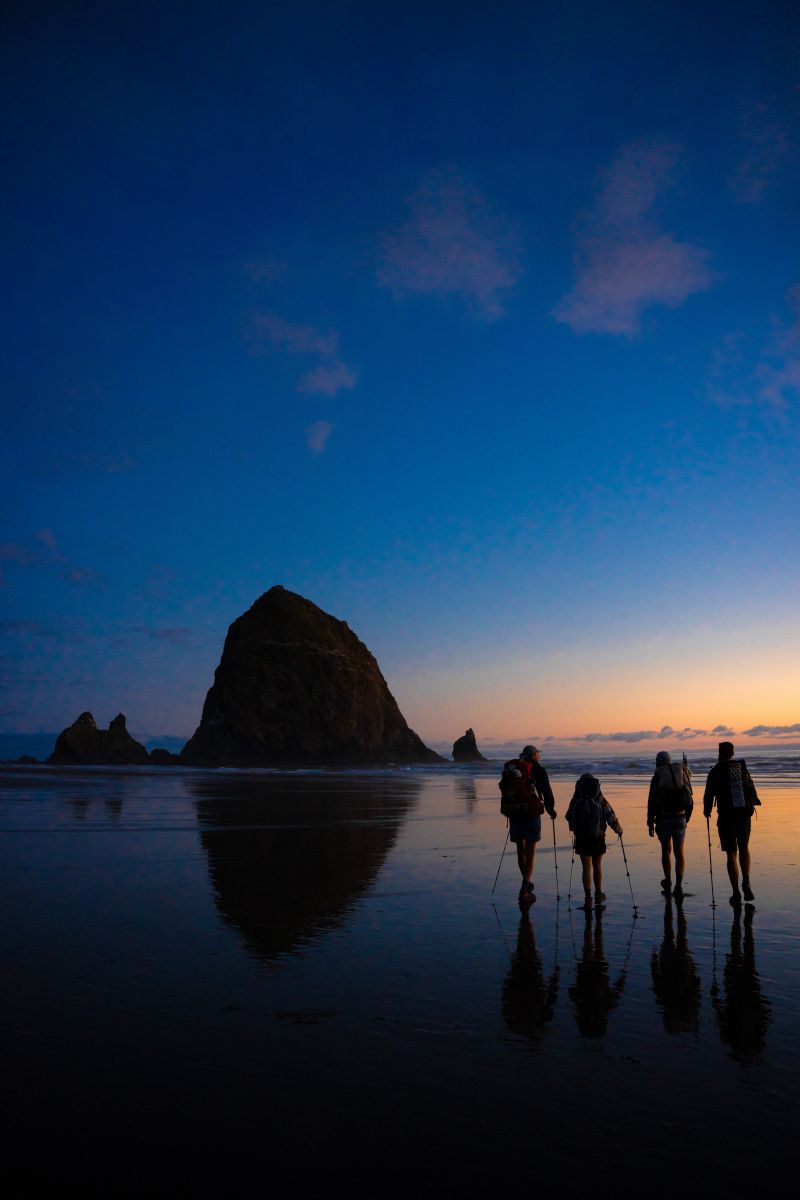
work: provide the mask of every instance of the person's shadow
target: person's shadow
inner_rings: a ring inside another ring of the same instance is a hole
[[[726,959],[721,987],[716,979],[716,960],[711,991],[712,1004],[716,1015],[721,1040],[729,1047],[732,1057],[745,1063],[758,1061],[764,1048],[767,1031],[771,1022],[771,1004],[763,994],[755,960],[755,947],[753,927],[754,909],[745,905],[744,916],[744,934],[742,940],[742,914],[740,906],[734,910],[731,934],[731,949]]]
[[[661,1008],[665,1031],[672,1034],[698,1033],[701,996],[701,984],[698,971],[688,946],[686,917],[681,905],[677,906],[676,919],[674,923],[671,899],[666,900],[664,915],[664,934],[660,950],[652,950],[651,967],[653,987],[657,1005]]]
[[[510,1031],[525,1036],[534,1046],[542,1040],[546,1027],[553,1017],[559,988],[559,969],[557,961],[549,977],[545,976],[529,910],[521,914],[518,930],[516,950],[512,956],[508,973],[503,985],[502,996],[502,1010],[505,1023]]]
[[[612,986],[609,976],[609,970],[604,951],[601,910],[595,910],[595,921],[592,925],[592,912],[586,911],[582,955],[577,961],[575,984],[569,988],[569,996],[573,1003],[579,1031],[584,1038],[602,1038],[607,1030],[609,1016],[620,1000],[624,988],[627,971],[627,958],[616,982]]]

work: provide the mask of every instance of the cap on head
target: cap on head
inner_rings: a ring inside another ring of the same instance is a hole
[[[657,753],[655,763],[657,767],[670,764],[671,762],[671,757],[668,751],[661,751]]]
[[[719,742],[718,750],[720,759],[728,759],[734,756],[735,749],[734,744],[728,741]]]
[[[522,759],[531,759],[539,752],[537,748],[531,745],[526,745],[522,750],[519,757]]]

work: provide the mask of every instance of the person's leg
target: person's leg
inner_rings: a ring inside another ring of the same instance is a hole
[[[685,869],[684,844],[684,840],[683,836],[677,836],[673,838],[673,845],[675,861],[675,886],[676,890],[682,890],[682,881]]]
[[[605,898],[602,889],[602,855],[595,855],[592,860],[593,875],[596,899],[600,900]]]
[[[739,884],[739,876],[737,850],[726,850],[727,860],[727,870],[733,892],[732,901],[740,899]]]
[[[585,904],[591,908],[592,861],[591,855],[581,855],[582,873],[582,878],[585,897]]]
[[[536,845],[535,841],[526,843],[525,872],[524,878],[525,882],[528,886],[528,891],[532,893],[533,889],[532,882]]]
[[[671,888],[671,867],[670,840],[668,837],[661,840],[661,854],[663,874],[662,887],[668,892]]]
[[[751,886],[750,879],[750,858],[749,845],[747,840],[743,839],[739,849],[739,857],[741,866],[742,878],[742,892],[746,901],[751,901],[755,899]]]

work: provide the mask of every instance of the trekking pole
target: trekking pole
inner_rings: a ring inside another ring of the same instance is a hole
[[[510,824],[509,826],[496,876],[491,894],[494,894],[499,875],[510,834]]]
[[[553,816],[552,821],[553,843],[554,857],[555,875],[556,883],[557,901],[560,901],[557,853],[556,845],[555,824],[555,819]]]
[[[714,891],[713,874],[712,856],[710,832],[710,819],[707,815],[706,819],[707,823],[708,843],[709,863],[712,897],[712,909],[716,909],[716,904]]]
[[[575,857],[575,839],[573,834],[572,841],[572,856],[569,880],[568,897],[568,905],[571,905],[571,887],[573,872]]]
[[[622,850],[626,873],[628,880],[631,893],[634,915],[635,920],[638,916],[638,907],[636,904],[633,892],[631,879],[628,867],[628,863],[623,840],[621,835],[618,835]]]

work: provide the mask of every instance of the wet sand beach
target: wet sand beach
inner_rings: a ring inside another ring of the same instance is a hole
[[[658,843],[646,837],[647,772],[603,776],[603,788],[622,821],[638,920],[616,838],[609,837],[603,913],[583,914],[578,860],[568,901],[571,854],[564,814],[576,775],[552,773],[557,803],[558,891],[549,820],[536,858],[536,904],[521,914],[513,848],[506,854],[494,898],[490,894],[504,839],[494,767],[295,775],[180,770],[4,768],[0,773],[4,1066],[12,1158],[31,1182],[79,1178],[84,1192],[225,1190],[235,1196],[288,1174],[298,1189],[339,1185],[358,1195],[411,1187],[424,1194],[524,1185],[586,1187],[603,1196],[642,1187],[652,1196],[711,1187],[741,1196],[768,1182],[771,1193],[789,1192],[797,1122],[798,972],[797,843],[800,782],[792,765],[758,781],[763,802],[752,836],[754,906],[735,911],[712,823],[714,882],[718,907],[712,910],[705,822],[699,802],[687,836],[686,895],[681,907],[661,896]]]

